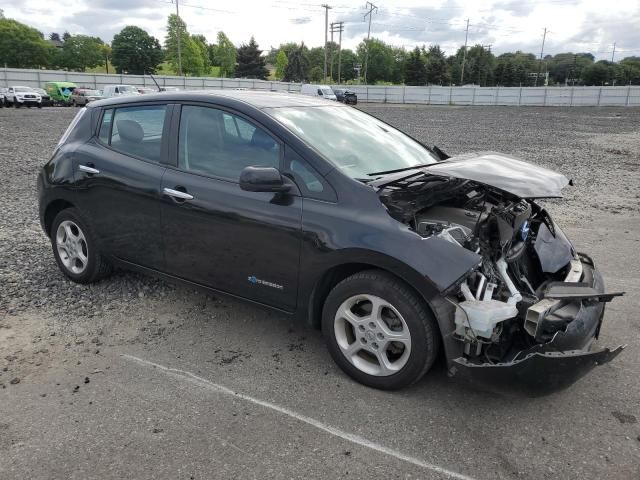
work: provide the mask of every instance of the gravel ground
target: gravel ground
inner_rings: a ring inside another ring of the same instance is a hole
[[[564,201],[549,202],[549,208],[582,250],[592,252],[612,290],[627,290],[628,295],[611,304],[602,336],[609,344],[629,343],[629,347],[615,362],[603,367],[567,391],[539,400],[513,402],[503,397],[456,386],[438,369],[413,389],[393,394],[376,392],[352,383],[332,365],[318,332],[306,330],[273,313],[134,274],[121,272],[93,286],[78,286],[66,280],[58,270],[37,218],[35,176],[75,113],[71,108],[0,110],[0,374],[0,478],[128,478],[299,477],[303,471],[308,478],[450,478],[444,473],[395,458],[385,460],[375,451],[260,412],[231,400],[207,398],[200,385],[181,384],[174,378],[162,378],[159,369],[148,372],[123,360],[125,353],[204,375],[210,380],[290,408],[421,459],[478,478],[640,478],[640,329],[636,315],[640,263],[637,253],[640,246],[640,109],[449,107],[363,105],[363,109],[452,154],[486,150],[505,152],[560,171],[575,180]],[[162,437],[159,445],[176,453],[159,462],[152,445]],[[206,425],[207,431],[225,432],[220,444],[200,438]],[[180,449],[196,437],[205,442],[190,456]],[[140,459],[122,452],[122,444],[140,449]],[[122,455],[122,471],[111,465],[111,455]],[[122,431],[147,432],[124,441]],[[100,441],[88,429],[109,430]],[[61,463],[54,470],[49,463],[54,453]],[[96,389],[82,402],[79,395],[90,388]],[[229,441],[240,448],[229,454]]]

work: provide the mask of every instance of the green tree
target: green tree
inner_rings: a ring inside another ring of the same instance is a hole
[[[224,32],[220,31],[217,35],[217,45],[215,48],[215,61],[214,65],[220,66],[220,77],[226,77],[231,76],[235,72],[237,60],[237,51],[235,47],[228,37],[226,36]]]
[[[277,79],[280,80],[284,78],[286,70],[288,63],[288,58],[286,52],[282,49],[280,49],[276,57],[275,66],[276,64],[276,70],[275,74]]]
[[[427,68],[422,54],[420,48],[416,47],[409,53],[405,65],[405,72],[404,76],[406,85],[413,86],[425,85],[427,80]]]
[[[181,54],[184,56],[185,45],[187,45],[189,36],[186,25],[182,19],[174,14],[168,16],[167,33],[164,44],[165,48],[165,58],[176,72],[180,74],[185,73],[184,65],[181,73],[179,70],[178,41],[179,38],[181,48]],[[191,49],[195,48],[195,45],[191,45]]]
[[[340,56],[341,70],[341,82],[347,82],[356,79],[356,72],[355,68],[359,61],[356,53],[349,49],[343,49]]]
[[[58,62],[64,68],[71,70],[82,72],[87,68],[92,68],[102,64],[104,60],[103,51],[104,43],[100,38],[81,35],[74,35],[65,40]]]
[[[324,74],[323,67],[315,66],[311,68],[310,73],[310,80],[313,82],[323,82],[323,76]]]
[[[364,68],[368,48],[368,58],[366,79],[367,83],[374,84],[378,82],[387,82],[391,81],[395,62],[394,52],[392,48],[381,40],[372,37],[369,41],[365,40],[360,43],[357,48],[358,57]]]
[[[198,48],[201,57],[204,70],[205,73],[209,73],[211,69],[211,62],[209,54],[208,42],[205,36],[201,34],[197,35],[191,35],[191,38],[195,43]]]
[[[621,83],[628,85],[640,85],[640,57],[634,56],[630,57],[627,57],[620,61],[619,64],[622,70],[622,78]]]
[[[297,82],[303,82],[308,79],[309,63],[306,46],[302,42],[300,45],[295,47],[289,46],[290,50],[287,55],[287,64],[285,68],[284,81]],[[282,47],[280,51],[286,51],[286,47]]]
[[[450,77],[448,66],[444,53],[438,45],[434,45],[429,47],[427,54],[427,60],[426,64],[427,70],[427,76],[426,80],[428,84],[445,85],[449,83]]]
[[[582,74],[582,79],[585,85],[596,85],[598,86],[603,85],[609,81],[610,75],[608,66],[606,62],[601,61],[596,63],[592,64],[585,68]]]
[[[261,55],[263,51],[259,49],[253,35],[248,44],[243,44],[238,48],[237,57],[238,64],[234,75],[239,78],[243,78],[266,79],[270,72],[266,69],[264,59]]]
[[[36,68],[49,65],[55,53],[55,48],[48,42],[44,40],[42,35],[38,30],[11,19],[0,18],[0,65],[6,65],[12,68]]]
[[[142,29],[136,26],[126,26],[119,33],[114,36],[111,47],[111,60],[118,73],[127,73],[139,75],[148,72],[153,74],[163,59],[163,55],[159,41]]]

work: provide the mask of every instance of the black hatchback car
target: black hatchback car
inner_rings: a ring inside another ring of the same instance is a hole
[[[588,255],[577,253],[558,225],[535,199],[557,197],[569,181],[562,175],[504,155],[488,152],[450,158],[437,148],[430,148],[364,112],[302,95],[244,91],[170,93],[96,101],[78,113],[38,177],[41,222],[61,271],[74,282],[91,283],[107,275],[113,266],[131,268],[238,297],[285,312],[322,330],[332,357],[348,375],[369,386],[393,390],[410,384],[423,377],[443,350],[450,374],[486,381],[517,383],[538,394],[570,384],[595,366],[613,359],[621,350],[594,347],[601,327],[605,303],[618,294],[605,294],[602,279]]]

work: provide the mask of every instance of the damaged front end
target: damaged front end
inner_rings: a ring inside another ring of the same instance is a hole
[[[380,177],[371,182],[390,215],[407,225],[424,238],[438,237],[481,256],[480,264],[465,277],[441,292],[445,300],[455,306],[448,321],[440,324],[445,344],[450,374],[485,383],[505,384],[525,390],[528,394],[539,395],[563,388],[573,383],[597,365],[613,360],[624,347],[597,349],[593,344],[598,337],[604,314],[604,304],[622,293],[605,293],[603,280],[589,257],[578,253],[544,208],[537,204],[535,198],[560,197],[560,189],[570,182],[562,175],[503,155],[491,153],[447,160],[419,170]]]

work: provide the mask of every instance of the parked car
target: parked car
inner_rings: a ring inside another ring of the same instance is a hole
[[[80,106],[84,106],[90,102],[102,99],[103,97],[99,90],[80,88],[76,88],[71,95],[71,104],[75,107]]]
[[[51,106],[52,102],[51,98],[45,90],[41,88],[34,88],[34,92],[35,90],[41,96],[42,100],[42,106]]]
[[[103,97],[108,98],[122,96],[132,96],[141,95],[138,91],[138,87],[131,85],[106,85],[103,90]]]
[[[76,84],[72,82],[67,82],[52,81],[44,83],[44,87],[51,99],[52,105],[67,106],[71,106],[71,96],[73,91],[78,88]]]
[[[162,86],[164,87],[160,87],[160,92],[178,92],[182,90],[178,87],[170,86]]]
[[[5,87],[0,87],[0,108],[6,106],[6,93],[8,89]]]
[[[341,89],[331,88],[336,96],[337,101],[347,104],[356,105],[357,103],[357,95],[353,92],[346,89]]]
[[[324,85],[302,84],[300,93],[305,95],[321,97],[330,100],[337,100],[336,96],[332,90],[329,86]]]
[[[523,386],[536,394],[564,387],[619,354],[622,348],[592,348],[603,321],[604,304],[620,293],[606,293],[601,275],[588,255],[578,252],[538,199],[559,197],[569,182],[566,176],[500,153],[476,153],[448,158],[440,149],[427,147],[393,127],[357,109],[295,94],[232,90],[215,92],[189,92],[109,99],[91,103],[77,114],[38,177],[40,220],[60,270],[75,283],[91,283],[107,275],[116,264],[244,299],[281,311],[322,329],[331,357],[352,378],[375,388],[394,389],[414,383],[428,371],[442,349],[451,375]]]
[[[31,107],[36,106],[42,109],[42,99],[40,95],[30,87],[24,86],[9,86],[5,94],[6,101],[16,108],[23,106]]]

